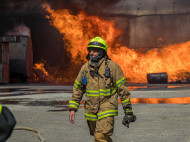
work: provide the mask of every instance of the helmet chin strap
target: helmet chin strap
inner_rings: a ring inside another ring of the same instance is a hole
[[[104,57],[104,51],[103,50],[99,50],[99,54],[95,57],[91,57],[90,55],[90,59],[93,65],[95,66],[99,63],[97,62]]]

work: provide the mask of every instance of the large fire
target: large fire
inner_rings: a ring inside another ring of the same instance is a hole
[[[91,39],[96,36],[101,36],[107,42],[108,46],[108,54],[111,59],[115,62],[120,65],[128,81],[133,82],[143,83],[147,82],[146,74],[148,73],[167,72],[170,81],[174,81],[178,79],[181,72],[186,73],[190,72],[190,41],[183,43],[176,44],[165,46],[161,48],[154,48],[144,53],[140,50],[136,50],[120,45],[117,41],[117,37],[121,34],[121,30],[114,27],[114,22],[102,19],[96,16],[90,16],[83,11],[82,11],[76,15],[71,14],[67,9],[54,11],[48,4],[44,4],[43,7],[46,11],[48,13],[46,17],[47,17],[52,25],[58,29],[63,36],[64,44],[64,48],[72,57],[71,62],[74,62],[76,64],[80,64],[86,62],[87,49],[86,48],[90,40]]]

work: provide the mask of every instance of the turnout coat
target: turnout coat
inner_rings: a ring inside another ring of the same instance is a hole
[[[85,95],[85,100],[84,104],[85,112],[85,117],[87,120],[94,121],[110,116],[117,116],[118,114],[118,94],[120,97],[121,101],[124,108],[126,108],[127,105],[131,105],[130,100],[130,94],[127,87],[126,82],[126,80],[122,71],[120,67],[115,63],[109,59],[103,58],[98,62],[99,63],[95,66],[89,61],[82,66],[80,71],[74,83],[73,90],[72,98],[69,102],[69,110],[72,110],[77,111],[81,100],[83,96],[84,93]],[[110,68],[110,75],[109,77],[105,77],[104,73],[105,75],[106,66]],[[85,88],[81,86],[84,86],[82,80],[83,77],[86,77],[87,84],[86,84]],[[132,113],[132,110],[128,110],[126,109],[126,111],[131,111]]]

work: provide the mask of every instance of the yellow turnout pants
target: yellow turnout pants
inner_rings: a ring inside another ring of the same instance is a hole
[[[113,117],[108,117],[95,121],[91,121],[87,120],[88,125],[90,133],[90,135],[94,135],[94,142],[112,142],[111,138],[109,137],[113,134],[114,126],[114,117],[112,116]]]

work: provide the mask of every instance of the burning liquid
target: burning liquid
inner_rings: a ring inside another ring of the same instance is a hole
[[[170,81],[174,81],[178,79],[183,79],[190,78],[189,71],[190,73],[190,41],[188,42],[171,45],[165,46],[161,48],[154,48],[150,50],[145,53],[132,49],[122,46],[116,42],[116,38],[121,34],[121,30],[114,27],[114,22],[110,21],[104,20],[96,16],[88,16],[85,12],[81,11],[79,14],[75,15],[70,14],[68,10],[60,10],[56,11],[52,9],[46,4],[44,4],[43,7],[48,13],[47,17],[52,25],[58,29],[63,36],[64,44],[65,44],[64,48],[67,52],[72,57],[71,62],[75,63],[75,65],[80,64],[86,62],[87,49],[86,49],[89,42],[93,37],[97,36],[101,36],[107,42],[108,46],[108,54],[111,59],[118,64],[119,64],[123,71],[127,80],[131,82],[145,83],[147,80],[146,76],[148,72],[149,73],[167,72]],[[72,65],[69,69],[72,70]],[[72,80],[74,81],[74,77]]]

